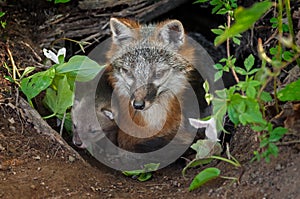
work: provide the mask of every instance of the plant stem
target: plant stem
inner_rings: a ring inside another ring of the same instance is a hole
[[[293,26],[292,16],[291,15],[290,0],[285,0],[285,5],[286,11],[288,22],[289,33],[293,40],[293,43],[295,43],[295,36]],[[298,66],[300,67],[300,59],[297,58],[296,61]],[[296,54],[297,52],[296,46],[294,46],[293,44],[293,49]]]
[[[234,68],[231,63],[230,58],[231,57],[230,52],[230,40],[229,37],[226,41],[226,45],[227,57],[229,61],[229,65],[233,75],[237,83],[239,83],[239,79],[234,69]],[[227,25],[228,29],[230,28],[231,24],[231,17],[229,13],[227,15]]]
[[[44,120],[45,118],[45,120],[53,117],[56,116],[56,113],[54,113],[53,114],[46,116],[42,117]]]
[[[238,178],[234,177],[222,176],[218,176],[221,178],[231,180],[238,181]]]
[[[212,158],[224,161],[233,165],[236,167],[241,167],[240,163],[238,162],[233,161],[226,158],[220,157],[221,156],[216,156],[213,155],[209,157]]]

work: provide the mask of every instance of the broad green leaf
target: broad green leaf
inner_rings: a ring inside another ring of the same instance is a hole
[[[0,12],[0,18],[4,16],[6,13],[4,12]]]
[[[144,167],[145,172],[150,172],[158,170],[158,169],[160,165],[160,163],[148,163],[150,164],[145,164]]]
[[[55,69],[52,67],[45,71],[36,73],[33,75],[22,79],[20,84],[21,86],[21,90],[26,96],[28,100],[30,100],[35,97],[42,91],[46,89],[50,86],[55,75]]]
[[[44,99],[43,102],[56,114],[64,114],[68,108],[70,108],[73,104],[73,92],[70,88],[70,86],[67,80],[67,78],[64,74],[63,78],[59,79],[57,87],[57,90],[52,89],[54,88],[49,88],[46,90],[46,94]]]
[[[75,55],[68,62],[61,64],[59,64],[56,68],[57,73],[63,74],[67,74],[68,77],[71,77],[76,78],[76,81],[84,82],[85,81],[89,81],[93,79],[104,67],[105,66],[101,66],[96,62],[85,56]]]
[[[284,101],[296,101],[300,100],[300,79],[298,79],[298,80],[289,84],[284,88],[277,93],[277,96],[279,100]]]
[[[195,143],[191,145],[191,148],[197,152],[196,157],[196,159],[204,159],[208,158],[213,155],[220,155],[221,151],[222,153],[222,148],[220,144],[219,143],[208,139],[203,139],[205,140],[199,140]]]
[[[255,59],[253,55],[251,54],[245,59],[244,64],[244,65],[247,71],[251,71],[249,70],[253,67]]]
[[[213,113],[215,117],[217,129],[217,131],[223,130],[223,120],[226,113],[227,105],[226,98],[226,94],[224,91],[223,93],[221,92],[225,90],[219,90],[219,93],[217,90],[216,93],[217,95],[222,96],[225,94],[225,99],[219,98],[214,98],[212,102],[213,106]]]
[[[224,42],[228,38],[230,38],[247,30],[252,27],[257,20],[267,11],[272,7],[272,3],[268,1],[262,1],[264,2],[259,2],[254,4],[251,8],[246,8],[240,7],[236,9],[234,14],[235,16],[235,24],[233,24],[231,28],[225,30],[223,34],[219,36],[215,39],[215,46],[219,45]]]
[[[197,174],[191,183],[189,187],[189,191],[192,191],[200,187],[207,182],[220,176],[221,171],[217,168],[213,168],[213,167],[211,168],[207,168],[202,171],[198,174]]]

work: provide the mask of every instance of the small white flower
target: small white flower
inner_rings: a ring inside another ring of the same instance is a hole
[[[66,55],[66,48],[62,47],[64,48],[59,49],[58,53],[57,54],[57,55],[52,51],[44,48],[43,51],[44,55],[49,59],[53,61],[54,63],[59,64],[59,59],[58,59],[60,55],[63,55],[64,58]]]
[[[192,126],[196,128],[206,128],[205,133],[206,137],[211,140],[214,141],[221,141],[218,139],[218,135],[216,127],[216,122],[214,118],[212,118],[206,121],[204,121],[197,119],[189,118],[189,121]]]

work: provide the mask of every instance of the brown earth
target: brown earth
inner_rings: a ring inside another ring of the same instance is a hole
[[[2,65],[6,62],[9,66],[13,65],[7,51],[11,51],[17,67],[22,68],[32,65],[36,65],[42,55],[38,42],[31,36],[34,31],[34,22],[26,23],[26,18],[20,18],[19,10],[12,11],[7,19],[8,24],[1,37],[0,58],[1,62],[0,73],[0,198],[281,198],[289,198],[293,199],[300,198],[300,155],[299,130],[295,128],[278,144],[280,150],[279,157],[273,158],[270,163],[260,162],[250,162],[253,156],[253,151],[258,149],[257,135],[247,128],[238,128],[232,139],[230,149],[232,155],[238,159],[243,166],[241,170],[226,163],[214,161],[209,165],[220,169],[223,176],[238,177],[240,182],[233,183],[229,180],[215,179],[199,189],[192,192],[188,192],[188,186],[192,179],[192,177],[204,168],[188,169],[186,181],[181,175],[182,165],[175,163],[154,173],[153,178],[149,181],[143,183],[124,176],[121,172],[110,169],[90,157],[83,151],[78,152],[89,159],[89,162],[82,161],[77,152],[59,143],[40,129],[33,125],[33,120],[40,118],[28,118],[18,104],[18,100],[22,95],[18,93],[16,87],[3,77],[8,74]],[[291,128],[297,124],[293,123]]]

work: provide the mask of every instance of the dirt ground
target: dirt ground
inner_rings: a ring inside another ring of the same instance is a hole
[[[300,155],[299,130],[295,128],[279,143],[280,154],[278,158],[273,158],[270,163],[260,162],[250,162],[253,156],[253,151],[259,148],[255,133],[246,128],[238,128],[231,141],[230,149],[232,155],[239,160],[243,167],[238,169],[226,163],[215,161],[206,167],[214,166],[220,169],[223,176],[238,177],[240,182],[234,184],[231,180],[215,179],[199,189],[192,192],[188,192],[188,186],[194,176],[204,168],[189,169],[187,173],[187,181],[182,177],[181,172],[183,165],[179,163],[175,163],[154,173],[153,178],[145,183],[126,177],[120,172],[111,169],[94,160],[84,150],[75,151],[59,143],[34,125],[32,120],[38,118],[28,118],[18,104],[18,99],[22,96],[11,83],[4,78],[7,73],[6,69],[2,67],[3,63],[11,64],[7,49],[11,50],[16,66],[23,69],[27,66],[36,65],[42,55],[39,43],[32,35],[36,30],[33,22],[27,23],[28,18],[18,13],[25,10],[10,10],[10,15],[7,19],[8,24],[5,30],[1,29],[0,58],[1,63],[0,72],[0,198],[115,198],[276,198],[280,199],[285,198],[295,199],[300,197]],[[88,161],[82,161],[79,155],[88,157]]]

